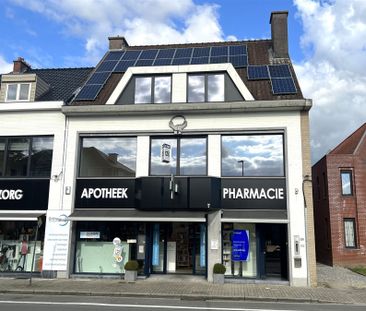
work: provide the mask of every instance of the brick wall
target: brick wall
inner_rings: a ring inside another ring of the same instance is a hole
[[[316,262],[315,249],[314,226],[313,204],[312,191],[312,186],[311,182],[305,182],[303,183],[304,187],[304,194],[306,203],[306,207],[307,239],[308,268],[309,274],[308,274],[310,279],[309,282],[312,287],[317,286],[317,279]],[[304,176],[307,175],[311,177],[311,159],[310,146],[309,123],[309,116],[308,112],[301,112],[301,132],[302,140],[303,174]]]

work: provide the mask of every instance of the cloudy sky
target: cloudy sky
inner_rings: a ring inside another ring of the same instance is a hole
[[[270,38],[270,30],[269,19],[271,11],[282,10],[289,10],[289,50],[305,97],[313,99],[314,106],[311,111],[311,138],[313,163],[318,160],[366,121],[366,67],[366,0],[178,0],[3,0],[0,12],[0,27],[3,31],[0,37],[0,74],[11,71],[13,60],[19,56],[24,57],[34,68],[72,67],[95,66],[108,47],[107,36],[124,35],[130,45],[181,42],[192,42]]]

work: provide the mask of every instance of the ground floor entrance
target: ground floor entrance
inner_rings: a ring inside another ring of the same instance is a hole
[[[153,223],[152,228],[151,259],[151,273],[168,273],[191,274],[206,274],[206,224],[200,223]]]

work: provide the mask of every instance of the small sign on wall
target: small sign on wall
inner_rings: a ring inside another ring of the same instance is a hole
[[[171,155],[171,146],[168,144],[163,144],[161,147],[161,161],[164,163],[170,163]]]
[[[219,246],[219,241],[217,240],[211,240],[211,250],[218,250]]]

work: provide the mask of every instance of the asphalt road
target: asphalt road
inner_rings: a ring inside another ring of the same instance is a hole
[[[366,310],[366,306],[354,305],[318,304],[290,303],[276,303],[256,302],[234,301],[194,301],[190,300],[143,298],[139,297],[135,298],[106,297],[72,296],[30,295],[0,294],[0,311],[47,311],[51,310],[70,311],[114,311],[118,310],[141,311],[152,310],[175,311],[209,310],[216,311],[257,311],[261,310],[276,311],[296,311],[294,310],[308,311],[312,310],[317,311],[340,311]]]

